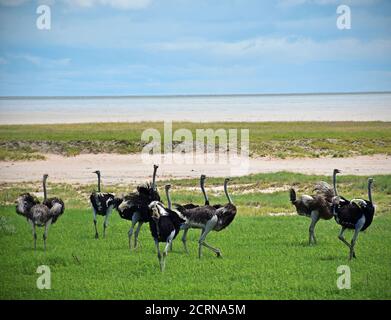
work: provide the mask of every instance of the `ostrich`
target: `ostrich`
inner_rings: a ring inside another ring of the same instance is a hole
[[[292,187],[290,190],[290,199],[291,203],[295,206],[298,214],[304,216],[311,218],[311,223],[309,229],[309,245],[316,243],[315,232],[315,227],[317,223],[320,219],[329,220],[334,217],[331,211],[331,204],[333,193],[329,186],[325,183],[321,182],[314,188],[320,192],[318,194],[313,196],[307,195],[302,195],[301,197],[297,198],[295,190]],[[319,191],[322,188],[322,192]]]
[[[208,197],[205,190],[205,183],[206,177],[205,175],[201,175],[200,180],[200,184],[201,190],[203,194],[205,202],[205,206],[210,206],[209,198]],[[187,237],[188,229],[190,228],[184,228],[184,232],[182,238],[182,242],[183,242],[186,253],[188,253],[187,247],[186,242],[187,244]],[[177,204],[173,205],[177,208],[191,209],[199,207],[198,205],[188,204],[181,206]],[[218,204],[211,206],[215,209],[221,208],[224,205]],[[201,227],[201,236],[204,231],[203,227],[202,229]],[[168,196],[167,194],[169,203],[171,203],[171,199],[169,199],[169,194]],[[227,196],[228,202],[231,199]],[[228,193],[225,194],[228,195]]]
[[[230,179],[226,178],[224,182],[224,190],[228,200],[227,204],[217,209],[212,206],[208,205],[191,209],[186,209],[178,205],[177,208],[186,221],[183,225],[184,233],[182,239],[186,252],[188,252],[186,244],[186,236],[188,228],[201,228],[203,231],[199,239],[199,246],[198,255],[200,259],[202,255],[202,247],[204,246],[213,251],[217,257],[222,257],[220,249],[211,246],[204,241],[211,230],[220,231],[227,227],[233,220],[236,214],[237,209],[228,193],[227,186]]]
[[[93,172],[97,175],[98,181],[98,188],[97,192],[94,191],[90,196],[90,202],[92,206],[93,214],[93,219],[95,230],[95,239],[99,238],[97,227],[97,215],[105,216],[103,227],[103,237],[105,238],[106,233],[106,229],[108,225],[108,219],[111,214],[113,209],[118,207],[120,200],[113,195],[115,194],[107,193],[101,193],[101,171],[97,170]]]
[[[373,220],[375,209],[372,198],[372,190],[373,178],[368,178],[368,196],[369,200],[357,199],[353,199],[347,204],[340,205],[340,196],[333,197],[333,212],[336,222],[343,227],[342,228],[338,236],[341,241],[348,246],[350,250],[349,259],[356,258],[354,248],[360,231],[366,230],[371,224]],[[354,233],[350,245],[344,237],[344,233],[346,229],[353,229]]]
[[[145,222],[149,222],[151,218],[150,212],[149,205],[152,201],[160,201],[160,197],[156,187],[156,173],[159,165],[154,165],[153,177],[152,184],[148,183],[144,185],[137,187],[137,192],[131,193],[125,196],[122,201],[118,208],[119,215],[126,220],[130,220],[132,223],[128,233],[129,244],[129,248],[132,249],[131,243],[131,239],[135,225],[138,224],[135,232],[134,239],[134,248],[136,248],[138,244],[138,237],[141,227]]]
[[[176,237],[180,230],[181,225],[186,221],[180,217],[177,212],[170,209],[170,203],[168,208],[165,208],[161,202],[157,201],[154,201],[149,204],[149,209],[152,210],[152,217],[149,222],[151,234],[154,240],[157,249],[157,253],[161,271],[164,271],[165,267],[165,259],[168,253],[168,250],[171,246],[173,241]],[[162,255],[160,251],[159,244],[161,242],[165,242],[166,244],[165,248]],[[166,195],[170,194],[169,193],[170,185],[165,186]]]
[[[17,213],[26,217],[32,228],[34,240],[34,250],[36,250],[36,241],[37,237],[36,230],[36,226],[42,227],[44,226],[45,228],[43,236],[44,244],[44,249],[46,252],[46,241],[50,225],[56,222],[59,216],[63,214],[65,208],[64,204],[62,200],[58,198],[53,198],[47,199],[46,186],[46,181],[49,175],[45,174],[43,178],[44,200],[42,204],[36,198],[32,196],[28,193],[21,194],[18,198],[16,202],[17,203],[16,210]]]

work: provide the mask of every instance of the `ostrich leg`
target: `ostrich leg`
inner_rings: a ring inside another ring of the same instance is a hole
[[[138,237],[142,224],[143,226],[143,222],[139,221],[138,224],[137,228],[135,232],[134,241],[134,246],[135,250],[137,248],[139,244],[138,239]]]
[[[45,224],[45,228],[43,236],[44,244],[44,251],[46,251],[46,241],[48,234],[49,228],[52,222],[52,219],[51,219]]]
[[[312,211],[311,214],[311,223],[309,229],[309,245],[314,244],[316,244],[315,232],[314,232],[316,224],[319,220],[319,213],[316,211]]]
[[[168,254],[168,251],[172,244],[173,239],[175,235],[175,230],[171,232],[171,233],[168,237],[166,241],[166,245],[164,251],[163,250],[162,267],[162,271],[164,271],[165,267],[165,261]]]
[[[129,249],[132,249],[131,240],[131,239],[133,232],[134,228],[136,224],[139,220],[139,216],[138,212],[135,212],[132,217],[132,224],[130,228],[128,233],[129,243]]]
[[[34,250],[36,250],[36,242],[37,238],[36,229],[35,223],[31,220],[29,220],[30,225],[31,223],[33,236],[34,242]]]
[[[105,238],[106,233],[106,229],[108,225],[109,216],[110,216],[112,212],[112,208],[111,210],[110,208],[105,216],[105,218],[103,226],[103,238]]]
[[[157,255],[159,262],[161,272],[162,270],[163,272],[163,267],[162,256],[160,251],[159,244],[158,240],[155,239],[155,244],[157,251]]]
[[[215,248],[211,246],[205,242],[206,237],[209,232],[212,231],[215,226],[217,222],[217,215],[207,222],[207,223],[201,236],[199,240],[199,258],[201,258],[202,254],[202,246],[204,246],[211,250],[215,253],[217,257],[221,257],[221,251],[217,248]]]
[[[95,230],[95,239],[98,239],[99,237],[97,228],[96,223],[97,225],[97,216],[95,208],[93,208],[93,219]]]
[[[188,255],[189,252],[188,251],[186,240],[187,241],[186,239],[188,230],[190,230],[186,227],[185,227],[182,237],[182,241],[184,246],[185,251]]]
[[[359,233],[364,225],[365,223],[365,216],[363,215],[356,224],[355,227],[355,229],[353,237],[351,241],[350,252],[349,259],[351,260],[353,257],[356,258],[355,252],[354,250],[355,244],[357,240]]]
[[[349,242],[347,242],[343,235],[346,229],[347,228],[343,227],[342,228],[338,237],[339,241],[340,240],[351,249],[351,246]],[[354,252],[353,251],[353,255],[354,259],[356,257]]]

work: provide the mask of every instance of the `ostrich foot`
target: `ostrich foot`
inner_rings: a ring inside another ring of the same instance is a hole
[[[98,239],[99,237],[98,233],[95,234],[95,239]]]

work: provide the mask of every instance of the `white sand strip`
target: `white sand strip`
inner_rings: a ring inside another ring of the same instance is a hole
[[[101,170],[103,179],[105,184],[129,183],[137,183],[149,180],[152,172],[152,164],[143,163],[140,154],[129,155],[107,154],[85,154],[74,157],[65,157],[57,155],[47,155],[47,160],[30,161],[0,162],[0,182],[10,182],[37,181],[41,179],[43,173],[49,173],[51,182],[61,182],[87,184],[96,182],[96,176],[91,172],[97,169]],[[330,175],[334,168],[342,169],[343,174],[364,175],[391,174],[391,157],[383,155],[361,156],[349,158],[323,158],[279,159],[263,158],[251,159],[247,174],[254,173],[266,173],[284,171],[311,174],[321,174]],[[174,179],[199,177],[202,172],[211,177],[219,177],[232,176],[231,168],[227,165],[209,164],[171,164],[161,163],[158,172],[159,179]]]

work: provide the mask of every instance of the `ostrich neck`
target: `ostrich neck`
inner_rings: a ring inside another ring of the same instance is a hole
[[[373,203],[372,199],[371,184],[372,183],[368,183],[368,197],[370,202]]]
[[[209,205],[209,200],[206,193],[204,186],[204,182],[202,179],[200,183],[201,190],[203,194],[205,202],[205,205]]]
[[[338,193],[336,183],[336,173],[334,173],[333,176],[333,182],[334,192],[335,196],[338,196]]]
[[[47,200],[47,192],[46,185],[46,181],[47,180],[43,179],[43,186],[44,196],[44,200]]]
[[[170,209],[171,211],[172,205],[170,196],[169,191],[170,190],[166,189],[166,194],[168,205],[168,209]]]
[[[155,191],[156,189],[156,175],[157,167],[154,167],[153,177],[152,186]]]
[[[98,191],[100,194],[101,190],[101,181],[100,174],[98,174]]]
[[[229,204],[232,204],[232,200],[229,194],[228,193],[227,186],[228,182],[225,182],[224,185],[224,191],[227,198],[229,202]]]

